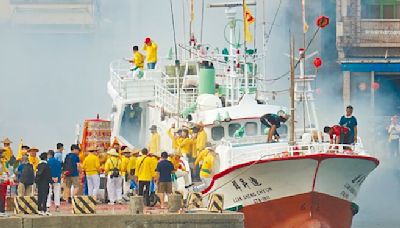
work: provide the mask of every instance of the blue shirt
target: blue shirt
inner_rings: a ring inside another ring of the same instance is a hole
[[[64,161],[64,162],[70,157],[72,160],[72,172],[70,176],[73,177],[79,176],[79,172],[78,171],[77,165],[80,161],[79,156],[73,153],[68,153]]]
[[[61,173],[62,171],[61,164],[57,159],[53,157],[54,158],[49,158],[47,162],[50,168],[51,172],[51,176],[52,178],[57,177],[58,179],[58,183],[60,183],[61,179]]]
[[[354,138],[355,134],[355,130],[354,130],[357,125],[357,119],[353,116],[350,117],[342,116],[339,122],[339,125],[342,126],[348,127],[350,129],[349,136],[351,140]]]
[[[160,174],[159,179],[160,182],[171,182],[171,176],[173,169],[174,171],[174,167],[173,165],[170,161],[166,160],[161,160],[158,164],[156,170]]]
[[[63,153],[58,151],[57,150],[54,154],[54,158],[57,159],[61,164],[63,161]]]
[[[260,119],[261,123],[268,127],[269,128],[271,128],[271,125],[275,125],[277,129],[278,128],[280,127],[280,121],[281,123],[280,117],[276,114],[270,114],[270,113],[263,115]]]
[[[22,163],[18,166],[17,171],[17,177],[18,181],[21,181],[21,178],[20,180],[22,172],[25,164],[23,163]]]

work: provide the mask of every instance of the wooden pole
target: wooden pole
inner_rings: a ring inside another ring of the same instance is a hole
[[[294,104],[295,98],[295,78],[294,53],[294,49],[295,43],[293,35],[291,35],[290,48],[290,100],[290,116],[291,114],[290,128],[289,145],[294,145],[295,143],[295,102]]]
[[[246,54],[247,50],[246,32],[246,24],[248,23],[244,22],[248,19],[246,17],[245,4],[246,4],[245,0],[243,0],[242,5],[243,3],[243,10],[244,28],[244,45],[243,43],[244,49],[244,68],[245,86],[245,94],[247,94],[249,93],[248,82],[247,62]]]

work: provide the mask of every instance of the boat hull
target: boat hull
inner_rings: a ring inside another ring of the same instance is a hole
[[[316,192],[311,192],[309,193],[301,194],[294,196],[286,197],[279,199],[251,205],[241,209],[245,216],[245,228],[259,228],[263,227],[267,228],[347,228],[351,227],[353,214],[350,202],[324,194]]]
[[[257,161],[251,161],[233,166],[228,169],[214,175],[211,185],[202,193],[206,194],[217,193],[224,195],[224,209],[240,207],[245,216],[245,228],[260,227],[340,227],[351,227],[353,213],[351,209],[351,205],[366,177],[376,168],[379,163],[377,159],[367,156],[327,154],[314,154],[303,156],[291,156],[283,158],[276,158]]]

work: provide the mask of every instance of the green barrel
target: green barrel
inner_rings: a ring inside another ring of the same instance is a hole
[[[199,95],[204,94],[215,94],[215,70],[212,63],[207,61],[205,61],[200,64],[199,76],[199,80],[198,91]]]

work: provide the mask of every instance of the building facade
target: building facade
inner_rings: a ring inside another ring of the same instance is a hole
[[[3,21],[9,22],[12,27],[28,32],[62,33],[82,33],[92,32],[96,24],[96,21],[99,14],[98,0],[10,0],[0,4],[0,14],[4,15],[0,17],[0,22]]]
[[[338,53],[338,57],[343,77],[343,100],[345,105],[357,102],[365,111],[372,110],[374,115],[381,116],[387,116],[399,113],[400,109],[400,19],[400,0],[337,0],[336,5],[336,45]]]

